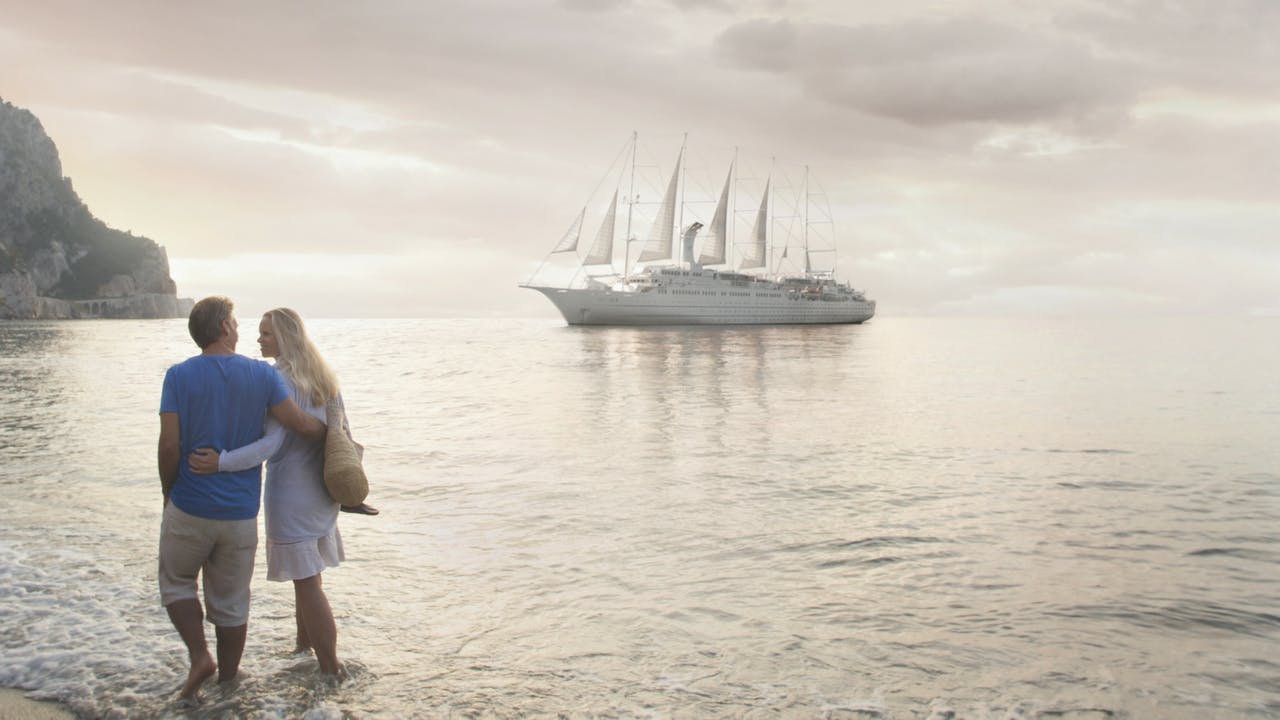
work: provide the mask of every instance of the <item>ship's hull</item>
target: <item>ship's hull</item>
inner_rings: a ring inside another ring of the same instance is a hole
[[[570,289],[532,286],[549,298],[570,325],[742,325],[765,324],[856,324],[871,319],[875,310],[875,301],[854,299],[834,300],[812,299],[800,297],[735,297],[731,304],[718,296],[693,294],[685,295],[660,294],[655,292],[622,292],[600,289]]]

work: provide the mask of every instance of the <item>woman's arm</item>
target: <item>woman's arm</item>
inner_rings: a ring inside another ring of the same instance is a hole
[[[249,469],[266,461],[278,451],[285,437],[286,428],[269,417],[266,423],[266,431],[263,437],[252,443],[232,450],[224,450],[220,454],[209,448],[198,449],[189,456],[189,464],[192,470],[198,474],[208,474],[218,472],[232,472]]]

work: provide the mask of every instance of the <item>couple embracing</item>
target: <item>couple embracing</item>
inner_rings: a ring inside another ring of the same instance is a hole
[[[238,326],[230,299],[212,296],[195,303],[187,327],[202,353],[170,368],[164,379],[160,410],[159,471],[165,503],[160,532],[158,578],[162,603],[187,647],[192,665],[180,697],[193,698],[204,681],[216,673],[220,682],[235,678],[245,644],[257,540],[257,517],[262,487],[262,462],[267,462],[266,513],[268,580],[294,582],[298,650],[314,650],[322,673],[338,676],[343,672],[336,653],[336,625],[321,583],[321,572],[345,559],[336,519],[341,506],[329,496],[323,481],[326,404],[342,405],[336,377],[312,343],[297,312],[284,308],[268,311],[260,322],[258,340],[263,357],[276,359],[275,366],[237,354]],[[208,651],[203,623],[206,619],[215,626],[217,662]],[[364,505],[343,510],[376,514],[376,510]],[[205,603],[202,608],[196,586],[200,573]]]

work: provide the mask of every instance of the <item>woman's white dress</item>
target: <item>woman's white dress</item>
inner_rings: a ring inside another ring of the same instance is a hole
[[[234,450],[225,450],[220,454],[219,469],[233,471],[266,462],[264,503],[267,544],[268,579],[276,581],[299,580],[319,574],[327,567],[336,567],[345,558],[341,537],[337,527],[339,504],[328,494],[323,481],[324,443],[307,440],[289,431],[268,415],[263,438],[254,443]],[[285,376],[293,398],[305,412],[325,422],[325,407],[313,405],[308,398],[301,397],[292,381]]]

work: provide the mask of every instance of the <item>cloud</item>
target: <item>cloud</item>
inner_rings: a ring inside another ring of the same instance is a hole
[[[734,11],[734,5],[728,0],[661,0],[655,3],[648,3],[638,0],[559,0],[560,5],[570,10],[584,12],[608,12],[625,8],[629,9],[638,6],[641,10],[645,10],[647,5],[654,8],[656,12],[663,12],[672,7],[685,11],[705,9],[720,12],[730,12]]]
[[[560,4],[568,10],[580,12],[608,12],[632,5],[632,0],[560,0]]]
[[[850,26],[754,19],[728,27],[715,41],[716,54],[732,67],[781,75],[804,88],[807,94],[843,108],[923,126],[976,122],[1080,121],[1132,102],[1137,89],[1122,61],[1100,57],[1085,45],[1062,35],[970,17]]]
[[[1058,27],[1079,34],[1114,54],[1130,58],[1152,87],[1181,87],[1216,95],[1233,94],[1255,98],[1260,94],[1274,100],[1280,97],[1280,83],[1276,82],[1275,68],[1280,66],[1280,4],[1270,0],[1120,0],[1062,13],[1057,22]]]

